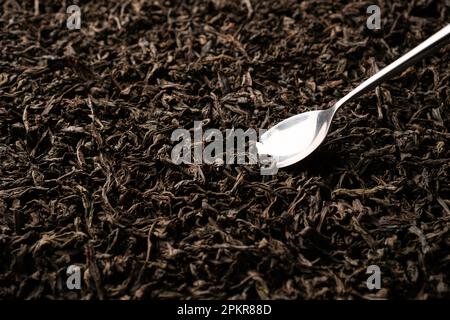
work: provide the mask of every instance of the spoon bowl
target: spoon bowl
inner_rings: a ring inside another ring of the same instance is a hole
[[[264,133],[260,138],[260,140],[256,145],[259,154],[268,154],[272,156],[278,168],[286,167],[303,159],[315,150],[322,142],[326,136],[335,112],[335,107],[330,109],[317,111],[310,111],[296,115],[282,121]]]

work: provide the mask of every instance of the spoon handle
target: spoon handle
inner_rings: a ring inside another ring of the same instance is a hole
[[[450,42],[450,24],[449,24],[413,49],[366,80],[337,102],[334,107],[336,110],[344,104],[352,99],[356,98],[373,89],[381,83],[389,79],[395,75],[401,72],[418,60],[428,55],[437,49]]]

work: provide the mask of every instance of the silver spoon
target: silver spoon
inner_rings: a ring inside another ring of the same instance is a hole
[[[349,101],[358,97],[399,73],[418,60],[424,57],[449,42],[450,38],[450,24],[445,27],[409,52],[390,64],[362,83],[341,99],[331,108],[324,110],[320,110],[306,112],[296,115],[284,120],[268,130],[260,137],[260,141],[256,144],[259,154],[264,155],[270,155],[278,168],[285,167],[295,163],[305,158],[317,148],[322,142],[326,136],[334,115],[339,108]]]

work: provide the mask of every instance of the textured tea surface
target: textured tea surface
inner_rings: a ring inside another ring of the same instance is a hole
[[[284,118],[305,111],[326,108],[356,85],[449,23],[450,9],[449,1],[388,1],[382,4],[382,29],[371,31],[366,26],[368,1],[349,3],[341,1],[137,1],[80,1],[82,30],[67,30],[65,6],[49,1],[24,1],[1,1],[0,17],[0,297],[140,299],[145,298],[323,298],[426,298],[449,297],[450,242],[449,131],[450,71],[449,46],[405,71],[402,75],[339,111],[323,146],[303,162],[279,171],[276,176],[260,176],[258,166],[220,165],[174,165],[169,158],[173,147],[170,135],[175,128],[192,129],[194,120],[204,120],[204,128],[268,128]],[[80,292],[66,289],[67,267],[73,264],[81,266],[84,278]],[[374,263],[382,269],[382,290],[369,291],[366,286],[366,268]]]

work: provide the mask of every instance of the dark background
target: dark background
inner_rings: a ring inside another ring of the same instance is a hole
[[[317,1],[88,1],[0,1],[0,298],[129,299],[155,298],[324,299],[395,298],[449,298],[450,240],[449,136],[450,62],[448,45],[373,92],[340,109],[324,144],[304,162],[280,170],[276,176],[260,176],[258,166],[222,165],[172,165],[170,155],[173,145],[169,135],[177,128],[192,129],[194,120],[205,120],[205,128],[268,128],[284,118],[305,111],[326,108],[377,70],[391,62],[449,23],[449,1],[381,1],[381,30],[368,30],[366,8],[375,2]],[[66,290],[66,269],[73,264],[82,267],[83,278],[81,291]],[[371,291],[366,288],[366,268],[375,263],[382,271],[382,289]],[[81,30],[66,29],[67,6],[75,3],[81,7]]]

